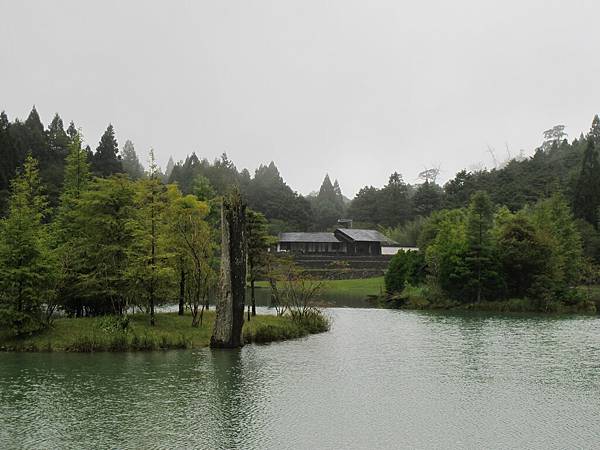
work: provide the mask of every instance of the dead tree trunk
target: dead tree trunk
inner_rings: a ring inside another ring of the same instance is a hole
[[[244,318],[246,271],[245,212],[246,207],[242,201],[240,192],[236,190],[223,200],[221,215],[221,227],[222,231],[221,258],[219,293],[216,308],[216,318],[210,344],[211,348],[235,348],[243,346],[243,339],[242,330]]]

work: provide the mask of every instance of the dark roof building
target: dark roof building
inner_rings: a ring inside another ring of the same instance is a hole
[[[280,233],[277,247],[277,251],[289,252],[305,254],[328,254],[357,255],[382,255],[381,247],[394,246],[399,245],[376,230],[366,230],[346,228],[338,228],[334,232],[310,233],[295,232],[289,233]]]

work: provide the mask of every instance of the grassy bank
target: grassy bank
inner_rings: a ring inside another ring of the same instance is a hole
[[[323,280],[323,295],[346,296],[356,298],[366,298],[370,296],[374,296],[381,295],[384,289],[384,277],[371,277],[373,278],[338,280]],[[265,281],[256,282],[256,286],[262,288],[269,288],[269,284]]]
[[[175,313],[161,313],[156,315],[156,326],[150,327],[148,323],[148,317],[140,314],[131,316],[127,331],[117,331],[106,326],[107,321],[103,318],[60,318],[55,320],[52,327],[36,335],[10,339],[0,335],[0,349],[6,351],[55,351],[78,352],[109,351],[134,351],[199,348],[209,346],[215,315],[213,311],[207,311],[204,315],[203,326],[191,327],[191,315],[179,316]],[[322,315],[300,321],[285,317],[261,315],[252,318],[251,322],[245,322],[243,331],[245,343],[264,343],[302,337],[311,334],[327,331],[329,327],[329,320]]]
[[[453,300],[436,298],[432,300],[426,287],[418,287],[408,286],[403,292],[392,295],[385,295],[380,297],[380,305],[387,308],[400,309],[427,310],[440,310],[475,311],[501,313],[540,313],[563,314],[593,314],[597,312],[600,305],[592,298],[581,296],[577,302],[550,301],[542,305],[539,301],[526,298],[516,298],[497,301],[482,301],[478,303],[461,303]]]

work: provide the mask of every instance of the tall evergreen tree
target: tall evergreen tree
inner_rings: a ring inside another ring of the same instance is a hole
[[[175,165],[172,156],[170,156],[166,167],[164,175],[165,177],[165,183],[168,182],[169,179],[173,171],[173,169]]]
[[[71,121],[67,130],[67,132],[66,132],[70,140],[72,141],[77,137],[81,138],[80,134],[75,125],[73,121]]]
[[[134,180],[141,179],[144,175],[144,169],[138,158],[133,144],[130,140],[126,140],[122,150],[122,166],[124,171]]]
[[[335,225],[338,219],[342,218],[345,213],[345,207],[343,198],[337,179],[333,185],[327,173],[317,196],[313,198],[312,202],[313,206],[315,229],[320,230],[324,230]]]
[[[48,139],[49,149],[52,155],[55,155],[61,158],[65,157],[68,151],[69,137],[64,129],[63,122],[57,112],[48,128]]]
[[[441,209],[444,199],[444,193],[443,189],[432,181],[427,180],[418,186],[412,199],[413,209],[415,214],[425,217],[429,216],[434,211]]]
[[[118,154],[119,151],[112,124],[109,124],[101,139],[92,159],[92,170],[97,176],[106,177],[116,173],[122,173],[123,169],[121,160]]]
[[[600,164],[597,150],[594,145],[592,137],[588,138],[579,175],[575,189],[573,207],[575,216],[585,220],[596,227],[598,227],[598,209],[600,206]]]

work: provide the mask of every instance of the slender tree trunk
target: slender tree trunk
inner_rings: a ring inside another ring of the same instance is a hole
[[[179,293],[179,304],[178,315],[182,316],[184,313],[185,290],[185,271],[183,267],[184,266],[182,266],[180,274]]]
[[[256,316],[256,310],[255,291],[255,281],[253,277],[251,279],[251,298],[252,312],[252,316]]]
[[[221,257],[220,290],[216,310],[216,318],[210,345],[214,348],[235,348],[243,346],[243,339],[242,330],[244,319],[246,272],[246,248],[245,235],[246,225],[245,206],[242,201],[240,193],[236,190],[223,201],[221,213],[222,234]]]
[[[156,226],[154,216],[154,211],[152,208],[151,229],[152,234],[151,257],[151,271],[152,277],[150,283],[149,298],[150,296],[150,325],[153,326],[155,325],[155,313],[154,309],[155,305],[155,288],[154,281],[155,283],[156,260]]]

